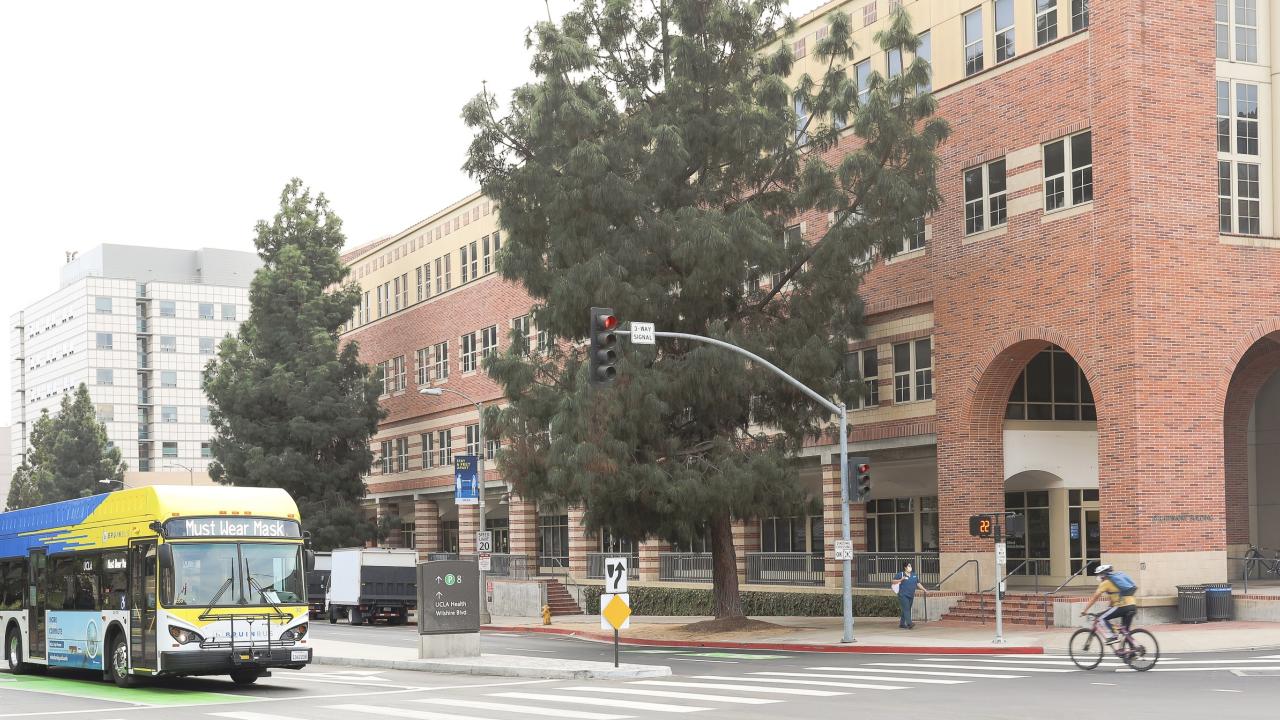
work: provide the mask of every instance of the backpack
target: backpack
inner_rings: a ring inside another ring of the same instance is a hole
[[[1136,583],[1126,574],[1120,571],[1113,571],[1109,574],[1108,578],[1118,589],[1121,596],[1130,596],[1135,594],[1137,589]]]

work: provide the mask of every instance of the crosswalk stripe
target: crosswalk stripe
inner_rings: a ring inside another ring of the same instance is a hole
[[[1163,660],[1161,660],[1158,667],[1150,668],[1147,671],[1178,672],[1206,672],[1229,671],[1241,670],[1242,671],[1280,671],[1280,666],[1243,666],[1237,667],[1225,666],[1203,667],[1163,667]],[[1115,672],[1139,672],[1131,668],[1118,668]]]
[[[695,679],[774,683],[834,687],[852,689],[885,690],[901,690],[910,688],[902,686],[863,683],[835,682],[811,680],[786,679],[770,677],[759,677],[707,676],[694,676]]]
[[[215,717],[227,718],[229,720],[300,720],[300,719],[288,716],[264,713],[244,711],[238,711],[236,712],[212,713],[211,715]]]
[[[780,700],[768,698],[741,697],[674,691],[666,691],[650,689],[585,686],[576,686],[562,689],[577,691],[610,694],[624,694],[694,700],[708,702],[718,702],[734,704],[750,704],[754,705],[778,703]]]
[[[705,707],[665,704],[613,699],[604,700],[600,698],[548,693],[505,692],[492,694],[492,696],[505,698],[575,704],[584,704],[597,706],[606,702],[610,708],[670,713],[683,713],[704,711],[712,708]]]
[[[1078,669],[1070,668],[1027,667],[1023,666],[1014,667],[983,665],[945,664],[936,664],[923,666],[912,663],[870,663],[870,665],[893,667],[934,667],[946,669],[973,670],[982,670],[1005,669],[1013,672],[1060,673],[1078,672]]]
[[[417,720],[488,720],[486,719],[470,715],[466,716],[428,711],[422,711],[397,707],[377,706],[358,704],[343,704],[339,705],[326,706],[325,709],[341,711],[357,715],[361,714],[387,716]]]
[[[1025,675],[965,672],[950,672],[943,670],[921,670],[899,669],[865,666],[867,670],[882,673],[952,677],[980,678],[989,679],[1009,679],[1026,677]],[[847,672],[851,668],[839,667],[812,667],[805,669],[825,671]],[[1005,668],[989,668],[993,670]]]
[[[635,684],[665,687],[678,687],[725,690],[810,696],[817,697],[832,697],[848,694],[843,692],[794,688],[762,687],[737,684],[717,683],[702,683],[660,680],[639,680],[629,684]]]
[[[1071,660],[1071,655],[1045,655],[1001,655],[996,657],[1006,658],[1019,659],[1033,664],[1042,660]],[[950,659],[952,660],[957,659],[957,656],[951,656],[948,658],[936,658],[936,660]],[[966,660],[971,659],[967,656],[962,657]],[[1169,658],[1169,660],[1175,660],[1178,658]]]
[[[571,718],[577,720],[621,720],[630,716],[554,708],[545,708],[523,705],[451,698],[425,698],[414,700],[417,702],[465,708],[511,712],[517,714],[547,716],[566,718]]]
[[[961,680],[935,679],[927,678],[910,678],[881,676],[872,676],[860,674],[845,675],[839,674],[807,673],[772,672],[761,671],[750,674],[757,675],[825,679],[857,680],[864,681],[888,681],[911,682],[926,684],[963,684],[969,681]]]
[[[1075,666],[1075,662],[1071,660],[1058,660],[1036,661],[996,659],[965,657],[962,661],[988,664],[1007,665],[1050,666]],[[957,658],[923,658],[922,660],[932,663],[943,662],[955,662]],[[1117,660],[1103,659],[1102,664],[1122,665],[1123,663]]]
[[[1200,660],[1184,659],[1180,660],[1160,658],[1160,663],[1195,665],[1226,665],[1249,664],[1253,663],[1262,664],[1274,664],[1276,659],[1214,659]]]
[[[1271,660],[1280,659],[1280,655],[1268,655],[1266,656],[1255,656],[1255,659],[1269,659]]]

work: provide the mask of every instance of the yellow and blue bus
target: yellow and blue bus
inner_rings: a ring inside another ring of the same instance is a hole
[[[306,545],[296,504],[284,490],[264,488],[158,486],[129,489],[0,514],[0,622],[8,667],[15,673],[62,667],[98,670],[122,687],[132,685],[139,677],[226,674],[239,684],[252,683],[274,668],[300,669],[311,661],[305,575],[315,555]]]

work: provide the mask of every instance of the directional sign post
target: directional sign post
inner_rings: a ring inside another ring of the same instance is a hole
[[[604,594],[622,594],[628,592],[628,557],[610,557],[605,560],[605,585]]]
[[[632,614],[629,605],[629,595],[625,593],[620,594],[604,594],[600,595],[601,619],[601,627],[606,630],[613,629],[614,635],[614,653],[615,667],[619,666],[619,649],[620,641],[619,630],[629,628],[629,619]]]

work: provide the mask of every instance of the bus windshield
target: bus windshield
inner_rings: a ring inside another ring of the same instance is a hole
[[[176,543],[172,543],[173,571],[164,573],[165,604],[173,607],[192,606],[198,607],[244,605],[293,604],[305,602],[304,579],[301,571],[300,548],[297,544],[268,543]]]

